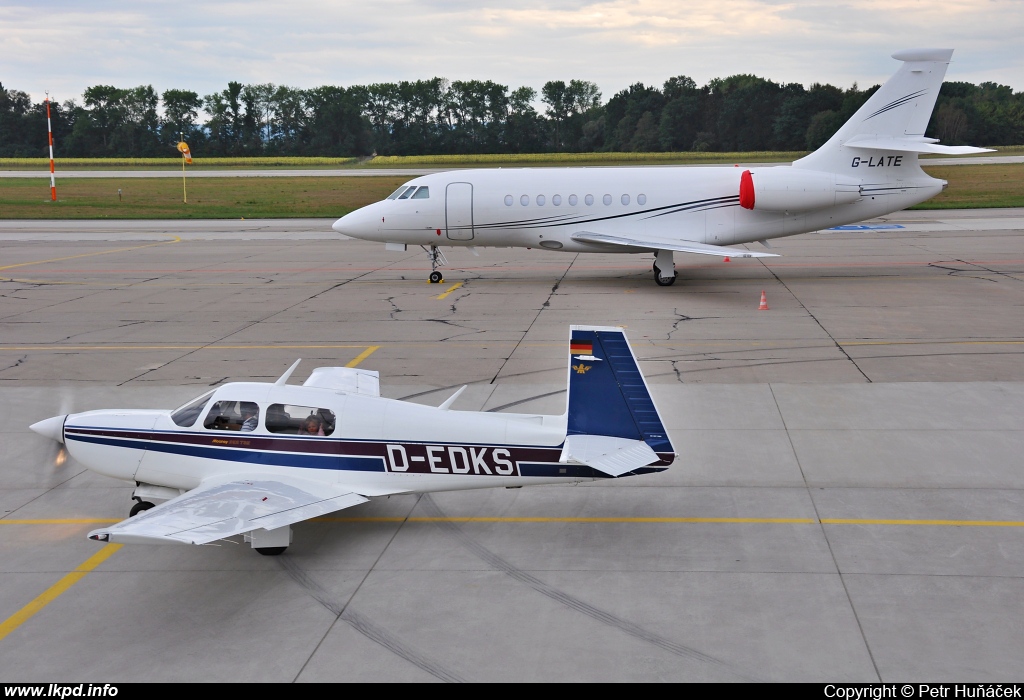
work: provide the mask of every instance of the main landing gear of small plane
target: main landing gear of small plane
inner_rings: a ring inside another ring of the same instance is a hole
[[[673,251],[663,250],[659,250],[656,254],[653,269],[654,279],[657,285],[662,286],[670,286],[674,284],[678,275],[675,271],[673,256]],[[668,272],[670,276],[664,276],[664,272]]]
[[[448,264],[445,257],[439,248],[435,245],[430,245],[429,250],[425,247],[421,246],[427,253],[432,269],[428,279],[431,284],[435,284],[443,282],[443,274],[436,267]]]
[[[130,510],[129,517],[133,517],[137,515],[141,512],[148,510],[154,507],[154,503],[147,501],[140,500],[134,504]]]

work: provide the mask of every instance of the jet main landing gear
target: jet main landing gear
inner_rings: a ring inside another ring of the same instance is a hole
[[[657,250],[653,268],[654,279],[657,285],[662,286],[670,286],[675,283],[677,276],[674,265],[673,255],[673,251],[669,250]]]
[[[448,263],[440,249],[435,245],[431,245],[428,250],[425,246],[420,246],[426,251],[431,264],[432,270],[427,280],[432,284],[443,283],[443,274],[437,270],[437,266],[447,265]]]

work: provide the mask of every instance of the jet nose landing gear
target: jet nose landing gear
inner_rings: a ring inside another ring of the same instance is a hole
[[[432,270],[428,278],[429,283],[435,284],[443,282],[443,274],[437,270],[437,266],[447,265],[448,263],[440,249],[435,245],[431,245],[428,250],[425,246],[420,246],[426,251],[431,264]]]

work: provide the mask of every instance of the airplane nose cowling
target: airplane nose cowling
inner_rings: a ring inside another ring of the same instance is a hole
[[[62,444],[64,443],[63,434],[63,427],[68,415],[59,415],[35,423],[29,426],[31,430],[43,436],[51,439]]]

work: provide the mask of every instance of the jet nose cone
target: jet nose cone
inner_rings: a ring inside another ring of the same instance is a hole
[[[340,234],[351,237],[358,237],[365,225],[365,217],[361,212],[357,210],[346,215],[338,219],[332,226],[333,230]]]
[[[60,443],[64,444],[63,433],[63,428],[67,415],[59,415],[40,421],[28,427],[36,433]]]

